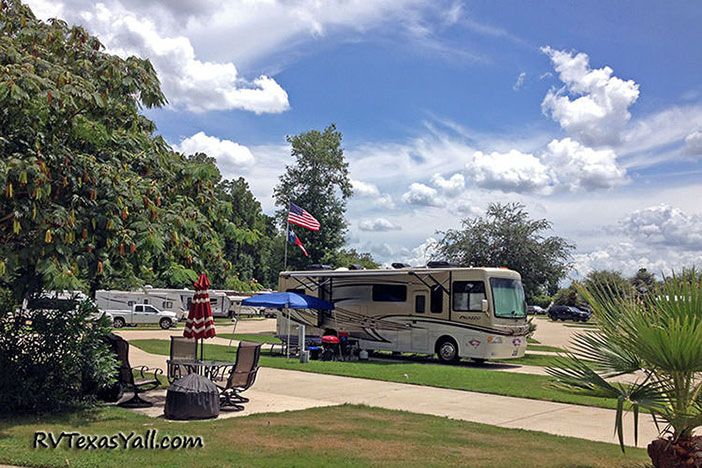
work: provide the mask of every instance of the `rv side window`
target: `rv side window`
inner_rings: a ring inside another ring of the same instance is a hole
[[[133,306],[135,302],[133,301],[128,301],[127,305],[130,307],[132,307]]]
[[[443,313],[443,288],[439,285],[432,287],[431,294],[431,298],[430,309],[432,313]]]
[[[376,302],[405,302],[407,299],[407,287],[403,285],[397,285],[377,284],[372,286],[372,300]]]
[[[210,302],[212,303],[210,304],[216,305],[218,300],[217,298],[211,298]]]
[[[482,311],[482,300],[486,298],[484,281],[454,281],[452,288],[452,296],[453,310],[458,311]]]
[[[163,308],[166,309],[171,309],[173,307],[173,303],[169,301],[164,301],[163,304]]]
[[[144,299],[143,302],[145,304],[149,304],[149,300],[148,299]]]
[[[424,295],[419,295],[415,296],[415,313],[423,313],[425,312],[426,300],[426,296]]]

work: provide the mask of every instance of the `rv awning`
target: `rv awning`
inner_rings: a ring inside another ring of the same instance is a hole
[[[294,309],[307,309],[330,310],[334,309],[334,304],[330,302],[308,295],[289,292],[276,292],[278,293],[260,294],[245,299],[240,303],[244,306],[263,307],[281,309],[285,308]]]

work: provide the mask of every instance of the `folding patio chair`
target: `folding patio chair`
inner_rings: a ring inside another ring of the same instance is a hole
[[[155,389],[161,385],[158,376],[163,374],[162,369],[157,368],[151,369],[145,366],[134,368],[129,364],[129,343],[118,335],[110,334],[107,339],[116,355],[119,362],[119,366],[117,379],[125,390],[134,392],[134,396],[130,399],[118,404],[118,406],[133,408],[139,408],[150,407],[154,404],[139,397],[139,393]],[[140,380],[135,380],[133,372],[134,369],[138,369],[140,376]],[[146,377],[145,372],[152,370],[154,374],[153,378]]]
[[[197,360],[197,342],[196,340],[183,337],[171,336],[170,353],[170,357],[167,361],[167,377],[170,383],[192,372],[194,367],[186,364]]]
[[[240,404],[250,401],[248,398],[241,396],[241,392],[245,391],[253,385],[259,368],[258,364],[260,356],[261,343],[241,341],[238,346],[235,365],[226,382],[225,386],[217,385],[220,390],[220,408],[230,407],[233,411],[240,411],[245,408]]]

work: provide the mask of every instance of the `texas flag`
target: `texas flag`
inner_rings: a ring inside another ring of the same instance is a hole
[[[288,242],[293,245],[298,246],[302,251],[305,256],[309,256],[307,252],[302,243],[295,233],[291,230],[289,230],[288,233]]]

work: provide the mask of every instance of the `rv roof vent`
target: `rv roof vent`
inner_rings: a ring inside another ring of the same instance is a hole
[[[455,267],[458,265],[445,261],[430,261],[426,263],[427,268],[444,268]]]
[[[395,262],[397,263],[392,263],[391,266],[396,269],[409,268],[412,266],[406,263],[405,263]]]
[[[348,267],[349,270],[363,270],[364,268],[362,265],[358,264],[350,264]]]
[[[307,270],[331,270],[333,269],[332,266],[323,264],[312,264],[308,266]]]

